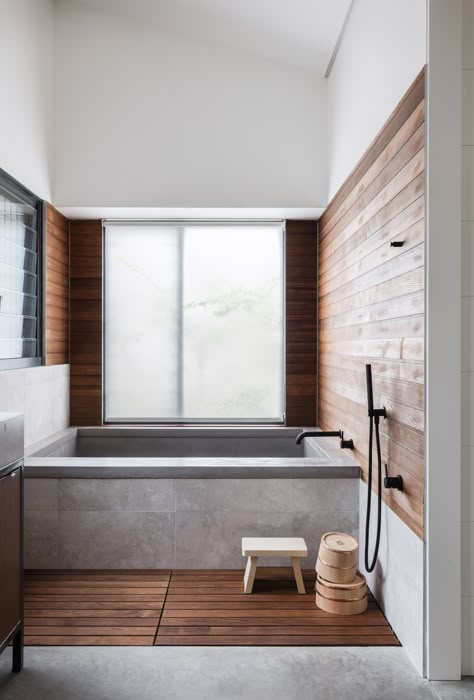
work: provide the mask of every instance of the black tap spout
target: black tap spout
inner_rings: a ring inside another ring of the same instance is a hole
[[[299,433],[296,439],[296,444],[299,446],[306,437],[339,437],[341,441],[340,446],[342,448],[346,448],[353,449],[353,440],[344,440],[343,430],[338,431],[303,431]]]

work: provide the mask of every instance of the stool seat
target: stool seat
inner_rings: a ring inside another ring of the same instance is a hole
[[[243,556],[287,556],[291,557],[293,556],[304,557],[308,556],[308,550],[304,538],[298,538],[275,537],[257,538],[243,537],[242,540],[242,552]]]
[[[244,593],[248,594],[252,592],[259,556],[285,556],[290,557],[296,581],[298,593],[305,594],[305,589],[301,571],[300,558],[308,556],[308,549],[303,538],[272,537],[258,538],[246,537],[242,539],[242,555],[248,557],[244,580]]]

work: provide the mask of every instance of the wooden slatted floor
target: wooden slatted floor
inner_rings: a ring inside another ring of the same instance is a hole
[[[361,615],[346,617],[335,616],[318,609],[314,601],[314,571],[304,572],[307,595],[298,595],[291,573],[278,570],[258,571],[253,595],[244,595],[242,591],[243,572],[232,570],[209,571],[179,570],[171,571],[33,571],[27,573],[25,584],[25,643],[29,645],[150,645],[247,646],[293,645],[304,646],[392,646],[400,644],[371,595],[368,610]]]
[[[25,645],[82,645],[153,646],[170,578],[171,571],[45,571],[27,571],[25,578]]]

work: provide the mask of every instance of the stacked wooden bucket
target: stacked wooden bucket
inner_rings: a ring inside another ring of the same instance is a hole
[[[352,536],[341,533],[331,532],[322,536],[316,567],[317,576],[316,583],[316,605],[324,611],[340,615],[353,615],[363,613],[367,608],[368,601],[365,577],[357,571],[358,553],[358,543]]]

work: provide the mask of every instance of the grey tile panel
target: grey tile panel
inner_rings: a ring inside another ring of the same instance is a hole
[[[175,512],[175,481],[170,479],[59,479],[59,510],[69,511],[73,510],[86,511],[132,511]],[[27,482],[36,482],[36,479],[26,479]]]
[[[50,510],[25,511],[24,518],[24,568],[47,569],[54,569],[59,568],[59,515],[58,511]]]
[[[156,512],[139,513],[132,512],[60,511],[59,516],[59,567],[66,569],[106,569],[135,568],[140,569],[169,568],[174,566],[174,513]]]

